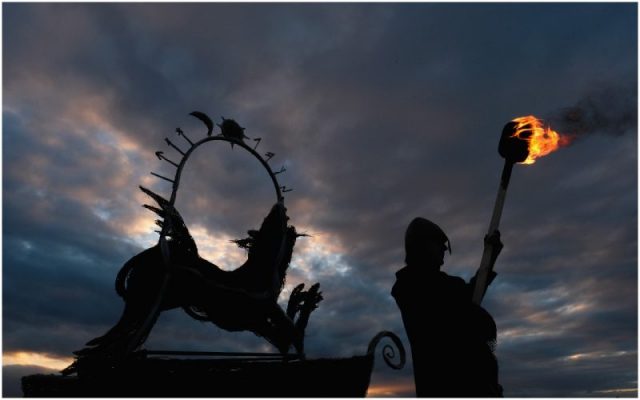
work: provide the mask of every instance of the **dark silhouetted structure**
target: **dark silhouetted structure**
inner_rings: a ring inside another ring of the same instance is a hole
[[[343,358],[307,360],[304,351],[304,337],[310,315],[323,298],[317,282],[306,291],[302,282],[291,291],[285,311],[278,303],[297,237],[301,236],[290,223],[282,194],[292,190],[279,184],[276,175],[285,171],[284,166],[275,173],[267,162],[276,154],[267,151],[264,158],[255,150],[261,139],[256,137],[254,149],[246,145],[243,128],[232,119],[223,119],[221,135],[212,136],[213,123],[205,113],[195,111],[191,114],[207,126],[207,137],[194,143],[179,127],[175,132],[191,146],[186,151],[166,137],[165,143],[182,156],[178,162],[158,150],[155,156],[176,168],[173,178],[151,172],[154,176],[172,184],[171,197],[167,199],[144,187],[139,188],[155,201],[157,205],[142,205],[162,218],[155,222],[161,229],[158,244],[136,255],[124,264],[116,278],[116,290],[125,302],[121,318],[107,333],[88,342],[85,348],[75,352],[76,360],[59,375],[31,375],[22,378],[23,393],[28,397],[280,397],[346,397],[365,396],[368,387],[377,343],[384,337],[393,340],[400,359],[395,361],[396,351],[388,345],[383,348],[384,361],[397,370],[404,366],[405,356],[402,344],[394,333],[384,331],[373,337],[366,355]],[[225,271],[200,256],[195,242],[174,205],[182,171],[190,155],[203,143],[226,141],[247,151],[262,164],[274,186],[277,199],[258,230],[248,230],[248,237],[232,241],[248,251],[247,260],[235,270]],[[180,307],[194,319],[211,322],[228,331],[250,331],[266,339],[278,349],[279,353],[216,352],[157,350],[141,350],[161,311]],[[296,354],[288,354],[293,346]]]
[[[396,273],[397,280],[392,289],[392,294],[400,309],[411,347],[417,397],[498,397],[502,395],[502,389],[498,382],[498,364],[493,352],[496,341],[496,326],[493,319],[486,310],[470,301],[475,283],[475,276],[469,284],[459,277],[450,276],[440,270],[446,250],[452,251],[449,239],[439,226],[423,218],[416,218],[410,224],[405,234],[406,266]],[[485,239],[485,246],[491,244],[494,249],[492,260],[494,264],[502,246],[498,234]],[[487,286],[496,275],[493,271]]]
[[[118,363],[105,363],[103,359],[90,357],[79,359],[76,376],[46,375],[32,375],[21,378],[24,397],[246,397],[364,397],[368,389],[375,358],[374,353],[383,338],[391,339],[396,348],[387,344],[382,349],[383,360],[393,369],[401,369],[405,362],[405,352],[399,338],[391,332],[381,331],[370,341],[366,354],[343,358],[301,359],[282,357],[275,355],[243,353],[242,357],[228,358],[229,353],[140,351],[134,353],[125,361]],[[167,358],[168,355],[191,358]]]
[[[145,321],[151,313],[153,304],[166,276],[170,272],[171,278],[159,308],[165,310],[180,307],[195,319],[212,322],[224,329],[231,331],[249,330],[265,338],[286,355],[291,345],[302,355],[304,333],[310,314],[322,299],[317,283],[307,291],[302,290],[305,284],[301,284],[292,291],[286,313],[276,302],[283,286],[297,235],[295,228],[287,225],[286,208],[280,203],[274,205],[259,230],[250,230],[248,238],[237,241],[238,245],[249,250],[247,262],[233,271],[225,271],[199,256],[196,245],[177,211],[159,196],[145,188],[141,189],[156,200],[164,211],[156,211],[164,217],[171,213],[172,227],[169,233],[172,237],[167,243],[171,258],[171,271],[165,271],[161,245],[157,245],[135,256],[122,267],[116,279],[116,291],[125,300],[125,307],[119,322],[104,335],[89,341],[86,348],[74,353],[80,357],[95,355],[114,357],[125,356],[128,349],[143,344],[150,327],[143,331]]]
[[[169,200],[142,186],[141,190],[156,202],[157,206],[143,205],[161,217],[155,222],[161,227],[159,244],[133,257],[125,263],[116,278],[116,290],[126,303],[121,318],[107,333],[88,342],[85,348],[74,353],[80,358],[93,357],[119,359],[127,357],[144,343],[155,323],[160,312],[179,307],[196,320],[209,321],[226,330],[233,331],[249,330],[268,340],[283,354],[287,354],[292,344],[299,356],[304,357],[304,333],[311,313],[322,299],[318,282],[305,291],[302,283],[292,291],[286,313],[276,302],[284,285],[286,274],[298,234],[294,226],[289,226],[283,195],[284,189],[277,181],[276,175],[263,157],[244,143],[244,129],[232,119],[223,119],[222,134],[212,137],[213,123],[204,112],[195,111],[190,114],[204,123],[207,128],[207,137],[194,143],[178,127],[175,132],[189,143],[190,147],[185,151],[166,137],[165,142],[181,156],[180,162],[174,162],[160,150],[155,155],[175,167],[175,175],[171,178],[151,172],[154,176],[172,183],[172,191]],[[264,220],[259,230],[249,230],[247,238],[235,240],[237,245],[248,250],[248,257],[245,263],[233,271],[225,271],[199,256],[197,247],[180,214],[174,206],[183,168],[193,151],[203,144],[215,141],[225,141],[237,144],[258,160],[266,170],[274,186],[277,200]],[[62,373],[68,374],[75,372],[75,363]]]

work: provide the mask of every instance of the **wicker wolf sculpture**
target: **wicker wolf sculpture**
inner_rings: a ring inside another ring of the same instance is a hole
[[[249,230],[247,238],[234,241],[241,247],[248,249],[248,258],[244,264],[232,271],[223,270],[199,256],[197,247],[182,218],[175,208],[165,199],[148,189],[140,187],[143,191],[154,199],[161,208],[146,206],[165,219],[157,223],[162,226],[169,223],[165,252],[171,256],[168,267],[163,254],[162,242],[138,254],[125,263],[116,277],[116,290],[126,303],[120,320],[107,333],[88,342],[84,349],[74,352],[78,357],[101,356],[112,357],[125,354],[132,349],[138,348],[146,339],[155,320],[145,324],[155,306],[161,311],[181,307],[193,318],[203,321],[209,321],[226,330],[233,331],[247,330],[263,337],[277,348],[281,353],[286,354],[292,345],[299,354],[304,355],[304,333],[310,314],[322,299],[317,282],[306,291],[301,283],[291,292],[286,312],[278,305],[277,300],[285,282],[286,273],[298,234],[294,226],[288,226],[288,219],[283,202],[277,202],[271,209],[258,230]],[[168,273],[170,277],[159,303],[154,305]],[[73,364],[65,372],[70,373],[74,371]]]

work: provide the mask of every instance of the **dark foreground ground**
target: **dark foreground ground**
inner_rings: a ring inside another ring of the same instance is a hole
[[[24,397],[364,397],[367,391],[373,366],[373,355],[334,359],[296,360],[278,360],[264,361],[260,360],[143,358],[128,361],[116,367],[93,363],[80,364],[77,375],[67,377],[57,374],[39,374],[26,376],[21,380]]]

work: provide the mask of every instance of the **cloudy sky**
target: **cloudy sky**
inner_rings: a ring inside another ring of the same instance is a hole
[[[325,299],[311,318],[306,341],[308,357],[345,356],[365,353],[368,342],[380,329],[396,332],[408,346],[398,310],[389,292],[403,260],[403,233],[410,220],[421,215],[440,224],[452,240],[453,254],[445,259],[445,271],[469,279],[478,266],[502,166],[496,147],[503,125],[514,117],[532,114],[550,121],[561,133],[572,134],[572,144],[530,166],[515,166],[501,225],[505,248],[495,268],[499,274],[483,303],[497,321],[500,376],[506,396],[636,396],[637,383],[637,4],[337,4],[25,4],[3,3],[3,248],[3,394],[20,395],[17,377],[44,368],[61,368],[71,361],[71,352],[108,329],[117,319],[123,306],[112,285],[123,262],[157,242],[152,214],[139,206],[148,200],[137,188],[140,183],[168,196],[170,185],[151,176],[149,171],[171,174],[171,166],[154,158],[156,149],[177,160],[179,155],[164,144],[165,136],[183,144],[173,131],[179,126],[194,140],[205,136],[203,125],[187,114],[195,110],[238,120],[250,137],[262,137],[258,150],[275,152],[272,167],[287,166],[280,182],[295,189],[285,195],[291,224],[313,236],[298,239],[281,303],[296,282],[321,282]],[[210,143],[197,151],[186,167],[177,203],[205,258],[229,270],[238,266],[245,255],[228,241],[259,225],[275,198],[264,170],[245,152]],[[223,351],[271,349],[252,333],[231,334],[172,310],[162,315],[147,343],[146,348]],[[412,370],[390,371],[378,358],[369,394],[380,396],[414,396]]]

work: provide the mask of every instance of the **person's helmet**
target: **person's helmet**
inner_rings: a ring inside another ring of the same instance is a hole
[[[442,229],[436,224],[422,217],[416,217],[409,225],[405,234],[405,239],[406,261],[408,262],[412,259],[420,259],[421,255],[424,251],[424,243],[432,241],[446,243],[449,251],[451,255],[451,244],[448,238]]]

